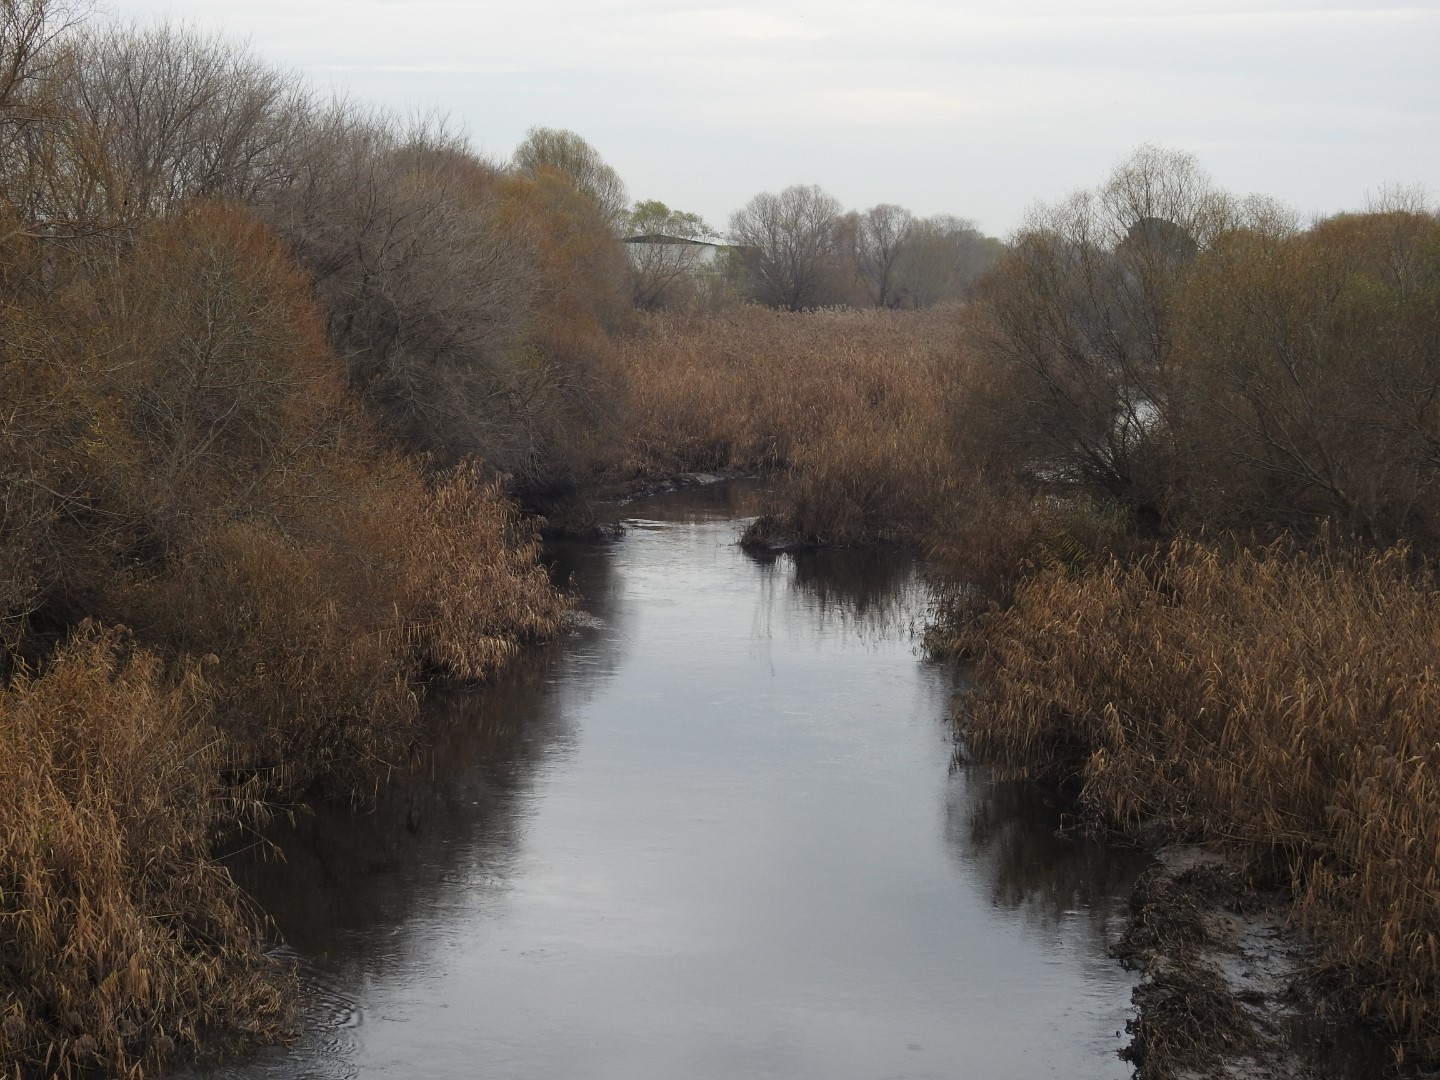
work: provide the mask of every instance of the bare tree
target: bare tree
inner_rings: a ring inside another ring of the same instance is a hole
[[[894,273],[893,289],[897,306],[924,308],[945,302],[969,298],[978,279],[992,268],[1004,248],[1003,243],[980,232],[973,221],[948,215],[936,215],[916,222],[902,258]]]
[[[39,195],[58,167],[53,148],[62,128],[64,114],[56,99],[74,68],[72,39],[86,9],[84,5],[63,0],[0,0],[0,209],[13,219],[1,227],[6,238],[17,235],[42,236],[53,225]]]
[[[871,302],[877,307],[892,307],[898,304],[897,272],[910,250],[916,231],[916,220],[910,210],[888,203],[875,206],[856,216],[853,232],[857,270],[867,289]]]
[[[61,40],[81,19],[88,8],[85,4],[68,0],[0,0],[0,126],[9,127],[34,121],[38,118],[29,108],[35,101],[44,97],[38,90],[51,76],[62,55],[57,46]]]
[[[794,185],[777,194],[760,193],[732,215],[730,222],[730,240],[739,247],[757,300],[767,305],[798,311],[819,306],[827,300],[827,287],[835,272],[837,248],[836,231],[842,208],[839,202],[816,185]]]
[[[136,221],[170,212],[188,198],[221,196],[250,202],[289,180],[296,159],[303,152],[298,140],[300,122],[308,108],[307,93],[296,76],[276,70],[234,41],[188,29],[164,25],[150,28],[114,28],[91,33],[76,41],[76,65],[66,81],[64,107],[70,119],[68,153],[90,182],[57,192],[56,202],[66,197],[87,204],[69,211],[72,216]]]
[[[1013,385],[1016,419],[1012,434],[1028,467],[1048,475],[1089,483],[1111,496],[1143,507],[1161,500],[1161,475],[1168,450],[1166,381],[1173,348],[1173,301],[1199,250],[1236,219],[1234,202],[1218,192],[1190,155],[1146,145],[1121,163],[1097,192],[1079,192],[1058,206],[1034,210],[978,293],[975,340]]]
[[[517,411],[533,391],[522,348],[539,298],[534,252],[523,221],[502,214],[501,173],[472,156],[463,140],[434,124],[401,125],[390,118],[339,104],[310,116],[303,138],[307,148],[291,182],[266,202],[266,216],[291,240],[328,310],[329,336],[355,383],[409,444],[433,453],[441,463],[477,453],[503,469]]]
[[[1200,258],[1177,311],[1179,355],[1170,417],[1184,461],[1177,482],[1183,502],[1204,521],[1245,528],[1278,526],[1305,531],[1326,518],[1381,545],[1406,540],[1432,546],[1440,541],[1440,267],[1440,217],[1422,208],[1333,217],[1304,232],[1249,226],[1222,237]]]

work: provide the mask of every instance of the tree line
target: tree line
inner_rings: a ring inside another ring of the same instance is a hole
[[[882,203],[863,211],[845,211],[840,202],[816,185],[793,185],[777,193],[758,193],[731,216],[724,240],[699,215],[673,210],[657,200],[639,202],[622,221],[627,231],[636,238],[691,240],[724,245],[716,266],[707,268],[703,246],[661,242],[643,243],[632,251],[632,299],[642,310],[722,306],[725,302],[746,301],[793,312],[840,306],[917,309],[968,299],[976,281],[993,265],[1004,244],[981,233],[974,222],[948,214],[921,218],[897,204]]]

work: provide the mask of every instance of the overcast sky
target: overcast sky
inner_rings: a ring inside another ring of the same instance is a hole
[[[1145,140],[1192,152],[1226,189],[1273,195],[1310,214],[1357,208],[1385,184],[1421,185],[1440,196],[1440,0],[1390,6],[1310,0],[1013,0],[1009,3],[822,0],[249,0],[115,0],[108,10],[124,17],[167,17],[247,38],[260,54],[360,98],[404,111],[438,108],[466,128],[479,149],[503,159],[531,124],[570,128],[587,138],[624,177],[634,198],[657,198],[724,227],[730,213],[756,192],[817,182],[851,208],[896,201],[921,214],[952,213],[976,219],[985,230],[1003,236],[1018,224],[1026,207],[1099,182],[1115,162]]]

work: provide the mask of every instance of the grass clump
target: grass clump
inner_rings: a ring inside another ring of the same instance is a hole
[[[43,676],[21,675],[0,697],[0,721],[5,747],[0,766],[0,1060],[19,1075],[69,1075],[88,1068],[139,1075],[177,1048],[195,1048],[211,1028],[267,1035],[285,1025],[288,973],[256,954],[260,922],[225,870],[209,856],[215,830],[236,820],[235,793],[219,783],[225,741],[208,720],[209,687],[194,663],[176,675],[122,629],[86,624],[57,652]]]
[[[1295,897],[1294,918],[1320,945],[1347,1002],[1389,1023],[1403,1047],[1432,1058],[1440,1054],[1440,961],[1435,928],[1440,919],[1440,654],[1435,569],[1406,550],[1349,551],[1326,543],[1306,552],[1289,545],[1227,551],[1184,541],[1137,562],[1111,564],[1079,575],[1050,567],[1020,584],[1009,609],[986,616],[975,636],[980,668],[967,716],[970,747],[1008,774],[1070,785],[1090,812],[1124,829],[1144,824],[1174,836],[1220,842],[1288,875]]]

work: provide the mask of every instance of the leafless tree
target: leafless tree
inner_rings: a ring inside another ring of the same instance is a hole
[[[66,85],[65,109],[73,126],[70,152],[73,159],[89,158],[90,183],[68,192],[72,199],[87,199],[91,205],[78,213],[123,220],[141,220],[169,212],[186,200],[199,197],[225,197],[252,202],[288,180],[302,149],[297,140],[308,94],[296,76],[275,69],[232,40],[185,28],[163,25],[149,28],[119,27],[88,33],[76,42],[77,63]]]
[[[291,240],[300,259],[309,268],[328,311],[330,341],[347,364],[352,379],[400,435],[443,461],[478,453],[504,468],[507,433],[533,391],[534,364],[524,359],[522,345],[539,297],[534,254],[524,227],[501,215],[498,170],[474,158],[463,141],[436,124],[403,124],[341,103],[310,116],[303,134],[307,153],[299,160],[293,180],[266,202],[266,215]]]
[[[708,240],[714,233],[699,215],[671,209],[658,200],[647,200],[636,204],[627,217],[626,226],[632,297],[635,306],[643,310],[657,310],[679,305],[696,293],[696,278],[707,258],[714,255],[715,249]]]
[[[730,222],[730,240],[740,248],[753,286],[755,299],[767,305],[797,311],[822,305],[827,300],[826,287],[835,271],[837,248],[836,231],[842,209],[839,202],[816,185],[794,185],[777,194],[760,193],[732,215]]]
[[[45,96],[38,90],[52,75],[63,53],[56,46],[79,22],[88,9],[85,4],[68,0],[0,0],[0,127],[7,128],[32,122],[39,118],[30,110],[34,103]]]
[[[1166,379],[1173,348],[1173,307],[1177,289],[1191,269],[1194,255],[1237,218],[1234,202],[1218,192],[1190,155],[1146,145],[1122,162],[1098,191],[1082,191],[1057,206],[1035,209],[978,293],[976,340],[1006,378],[1013,379],[1016,414],[1013,435],[1028,466],[1045,474],[1089,483],[1111,496],[1141,507],[1158,502],[1168,444]]]
[[[920,308],[930,307],[943,302],[966,299],[972,294],[975,282],[994,265],[1004,247],[1001,242],[980,232],[973,221],[948,215],[938,215],[916,221],[903,258],[895,269],[893,288],[896,305]]]
[[[74,68],[72,43],[86,10],[85,5],[64,0],[0,0],[0,210],[11,217],[0,229],[5,237],[20,235],[42,236],[49,224],[36,196],[55,165],[50,148],[61,130],[63,113],[55,98]]]
[[[852,233],[858,273],[868,292],[871,302],[877,307],[892,307],[898,304],[897,272],[910,250],[916,231],[916,220],[910,211],[900,206],[886,203],[878,205],[856,215]]]
[[[1180,500],[1202,520],[1242,528],[1280,526],[1304,532],[1325,518],[1376,543],[1415,542],[1430,547],[1440,542],[1440,281],[1440,217],[1421,208],[1329,218],[1305,231],[1249,226],[1222,237],[1201,258],[1179,306],[1176,328],[1180,355],[1170,418],[1184,462],[1176,481]]]

